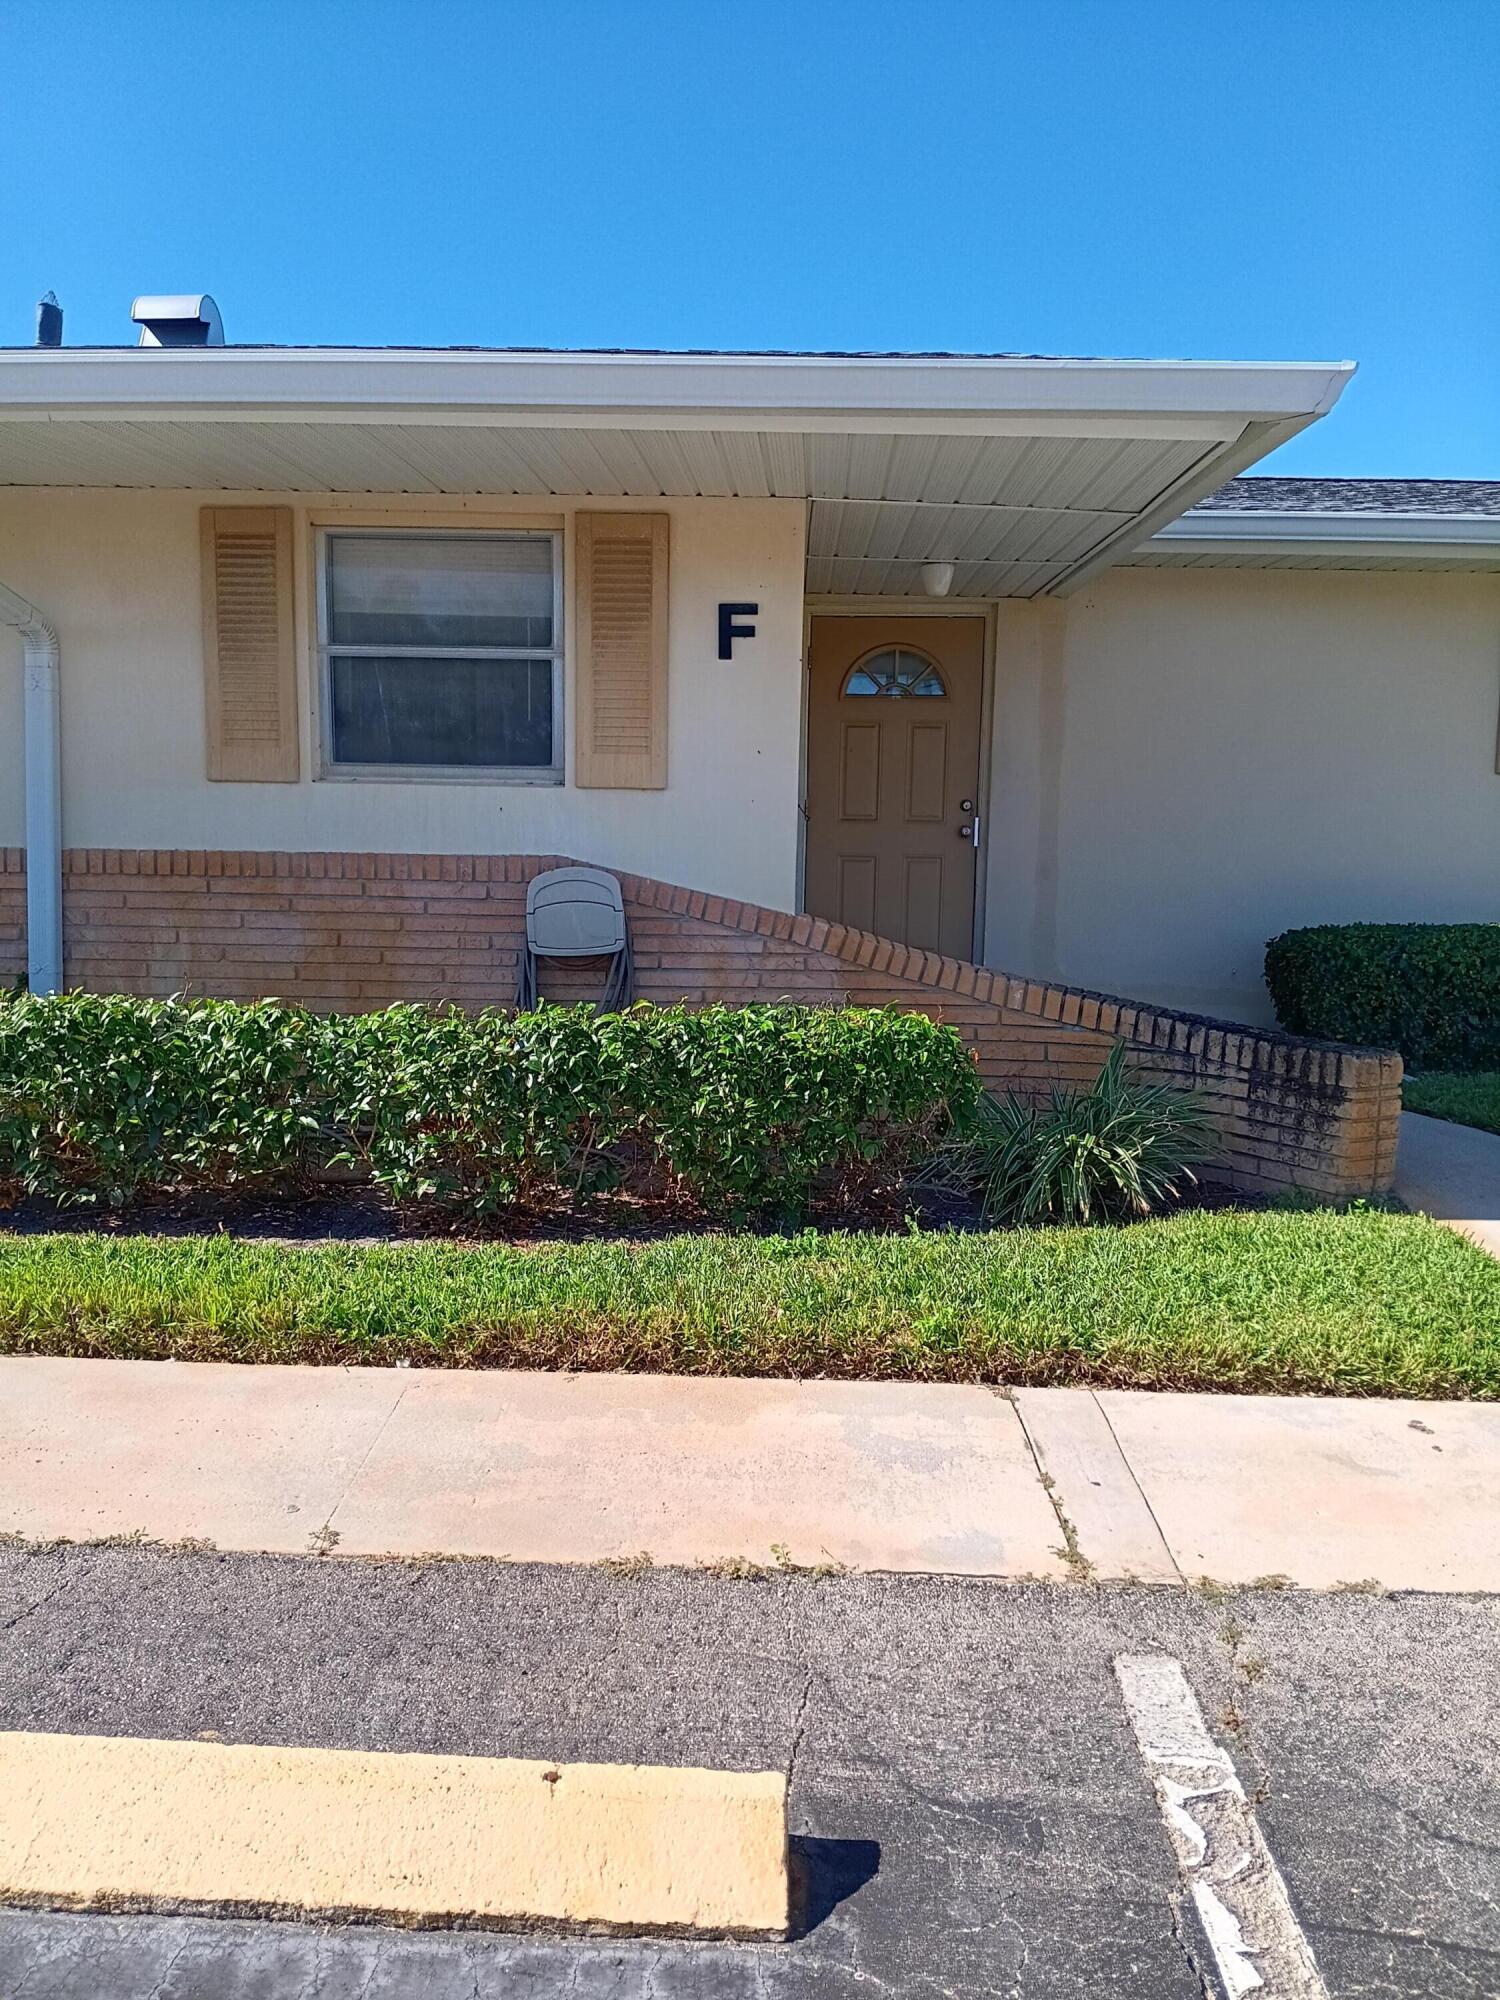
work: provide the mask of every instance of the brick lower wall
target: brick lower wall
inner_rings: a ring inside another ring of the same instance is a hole
[[[1089,1081],[1114,1040],[1124,1040],[1137,1071],[1198,1090],[1208,1101],[1221,1128],[1223,1178],[1252,1192],[1300,1187],[1335,1199],[1385,1192],[1394,1174],[1402,1069],[1398,1056],[1237,1027],[995,972],[805,916],[795,916],[622,874],[642,999],[736,1004],[781,999],[833,1004],[906,1004],[957,1026],[993,1088],[1036,1094],[1056,1079]],[[568,857],[86,850],[66,854],[64,886],[66,977],[70,987],[162,995],[189,993],[248,999],[273,994],[326,1010],[355,1010],[418,997],[474,1007],[513,1000],[528,879]],[[24,968],[24,854],[0,849],[0,978],[12,983]],[[542,990],[556,998],[591,996],[599,989],[598,967],[548,968]]]

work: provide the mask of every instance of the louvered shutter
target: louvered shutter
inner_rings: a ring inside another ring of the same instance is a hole
[[[292,565],[292,517],[290,508],[204,508],[201,519],[208,777],[216,780],[296,782],[299,773]]]
[[[669,519],[665,514],[579,513],[575,525],[576,603],[575,783],[584,788],[664,789],[667,770],[667,651]]]

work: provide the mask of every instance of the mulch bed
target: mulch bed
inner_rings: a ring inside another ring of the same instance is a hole
[[[625,1195],[605,1196],[583,1206],[506,1213],[489,1225],[441,1211],[394,1210],[373,1196],[313,1192],[301,1198],[201,1195],[145,1199],[115,1209],[27,1200],[0,1214],[0,1237],[89,1233],[199,1237],[220,1235],[297,1245],[333,1242],[356,1244],[445,1241],[460,1244],[596,1241],[648,1242],[674,1236],[723,1233],[726,1223],[680,1203],[645,1201]],[[974,1231],[984,1227],[979,1203],[971,1196],[923,1191],[866,1211],[811,1216],[803,1225],[822,1231],[856,1229],[873,1233],[905,1234],[911,1217],[924,1227]],[[731,1226],[748,1235],[783,1234],[788,1225],[771,1218]]]
[[[8,1237],[93,1233],[193,1238],[223,1235],[295,1246],[328,1243],[362,1244],[443,1241],[461,1245],[503,1244],[520,1245],[576,1241],[652,1242],[675,1236],[732,1233],[754,1236],[784,1235],[789,1227],[904,1236],[913,1224],[923,1229],[974,1232],[986,1228],[977,1197],[956,1191],[910,1190],[872,1209],[815,1214],[794,1225],[773,1217],[730,1224],[678,1202],[651,1202],[627,1195],[609,1195],[579,1206],[509,1212],[488,1224],[439,1210],[396,1210],[369,1194],[313,1191],[304,1196],[198,1195],[142,1199],[118,1208],[57,1204],[33,1198],[0,1212],[0,1244]],[[1184,1209],[1244,1209],[1270,1206],[1268,1200],[1205,1183],[1179,1205]]]

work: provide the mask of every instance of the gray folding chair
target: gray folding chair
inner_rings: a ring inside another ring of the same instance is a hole
[[[535,876],[529,884],[526,905],[526,936],[521,958],[516,1004],[519,1011],[530,1011],[538,1005],[538,962],[545,958],[611,957],[605,990],[597,1010],[602,1013],[626,1007],[633,996],[633,967],[628,930],[619,881],[605,870],[576,866],[551,870]]]

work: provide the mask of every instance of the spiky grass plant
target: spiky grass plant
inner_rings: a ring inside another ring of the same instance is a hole
[[[1021,1098],[987,1099],[968,1143],[974,1181],[981,1190],[986,1221],[1018,1225],[1049,1221],[1071,1224],[1139,1219],[1176,1204],[1214,1148],[1213,1126],[1200,1100],[1176,1088],[1141,1081],[1129,1073],[1123,1044],[1115,1044],[1095,1081],[1085,1089],[1055,1087],[1040,1105]]]

